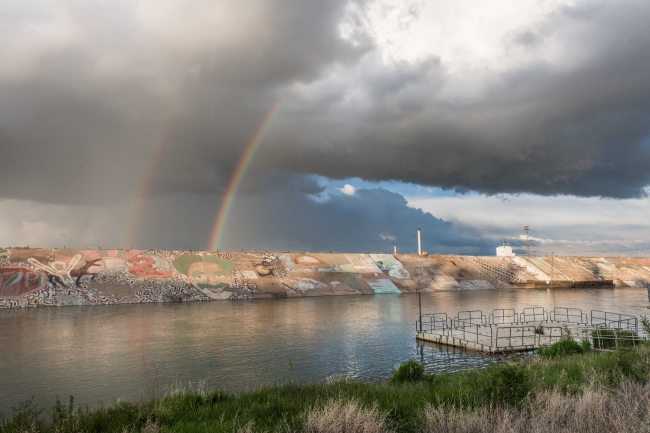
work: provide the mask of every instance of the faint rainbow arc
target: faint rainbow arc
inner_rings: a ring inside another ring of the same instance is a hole
[[[130,249],[133,245],[134,237],[144,210],[144,199],[150,190],[154,179],[155,169],[159,164],[163,150],[174,125],[175,116],[170,114],[166,116],[162,127],[159,131],[154,142],[150,147],[145,160],[144,169],[138,179],[133,194],[128,203],[126,212],[125,229],[120,244],[123,249]]]
[[[299,81],[297,80],[288,87],[267,112],[252,138],[249,142],[241,156],[225,192],[215,219],[207,250],[217,250],[221,239],[227,218],[237,190],[250,163],[255,153],[262,141],[271,124],[278,114]]]

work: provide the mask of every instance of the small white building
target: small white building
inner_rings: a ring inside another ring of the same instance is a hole
[[[512,247],[508,246],[506,241],[504,238],[504,242],[503,246],[500,246],[496,248],[496,256],[499,257],[514,257],[515,255],[512,251]]]

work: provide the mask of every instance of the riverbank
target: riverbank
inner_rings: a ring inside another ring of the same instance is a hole
[[[580,432],[650,432],[650,346],[645,344],[626,351],[590,353],[544,359],[534,357],[512,358],[508,362],[484,369],[436,375],[422,374],[415,362],[404,364],[389,383],[368,384],[336,378],[320,383],[287,383],[267,386],[236,394],[220,390],[206,390],[200,385],[190,389],[172,388],[164,396],[151,395],[139,402],[122,401],[93,410],[59,402],[46,412],[22,403],[12,417],[0,421],[0,432],[97,432],[101,431],[186,432],[204,431],[221,432],[303,431],[310,432],[413,432],[494,432],[498,431],[545,432],[573,431]],[[52,420],[43,420],[46,413]]]
[[[200,301],[210,300],[280,298],[343,295],[395,294],[426,291],[471,291],[520,287],[527,288],[645,287],[650,284],[650,258],[544,257],[514,257],[438,255],[423,256],[408,254],[393,255],[378,253],[356,254],[285,252],[223,252],[155,250],[0,248],[0,308]]]

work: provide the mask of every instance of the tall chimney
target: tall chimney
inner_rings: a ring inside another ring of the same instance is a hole
[[[418,255],[422,255],[421,248],[421,231],[419,227],[417,232],[418,234]]]

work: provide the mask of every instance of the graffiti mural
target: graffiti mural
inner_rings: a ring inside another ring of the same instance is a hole
[[[420,291],[486,290],[510,286],[511,281],[541,281],[549,279],[551,265],[546,257],[512,257],[420,256],[416,255],[246,252],[236,253],[156,250],[50,249],[0,248],[0,307],[12,308],[17,307],[79,305],[101,305],[126,303],[174,302],[320,296],[358,294],[395,294]],[[650,284],[650,258],[555,258],[552,271],[554,281],[598,281],[612,278],[617,286],[643,288]]]
[[[381,254],[371,254],[370,256],[379,268],[391,277],[405,280],[410,278],[410,274],[403,266],[400,262],[391,255]]]
[[[46,280],[40,272],[32,270],[26,267],[18,266],[2,266],[0,269],[0,298],[18,298],[35,291],[44,288]]]
[[[364,279],[375,293],[401,293],[400,291],[384,272],[378,267],[373,258],[368,255],[346,255],[351,264]]]
[[[232,285],[232,274],[236,267],[235,263],[231,261],[217,256],[209,255],[187,254],[174,259],[172,263],[176,270],[186,277],[191,284],[211,299],[227,299],[233,294],[230,290]]]
[[[48,264],[44,264],[33,258],[28,258],[27,261],[35,267],[44,271],[48,274],[48,277],[63,285],[69,285],[73,283],[73,280],[70,274],[70,272],[78,262],[82,255],[77,254],[67,262],[58,260],[51,262]]]

